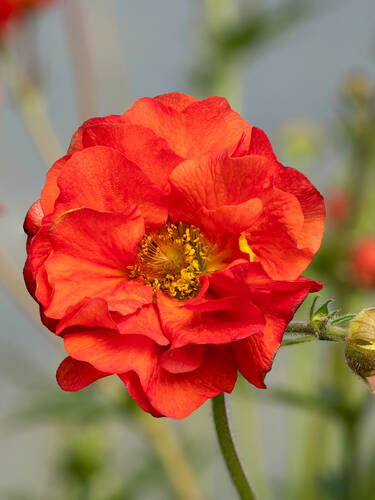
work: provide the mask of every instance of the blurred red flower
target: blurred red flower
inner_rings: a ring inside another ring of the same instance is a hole
[[[355,247],[353,253],[353,264],[354,270],[358,283],[363,286],[368,287],[375,286],[375,237],[367,237],[359,241]]]
[[[0,0],[0,35],[12,20],[18,19],[35,8],[46,5],[52,2],[54,0]]]
[[[68,153],[50,169],[40,200],[31,207],[24,223],[28,237],[28,259],[25,266],[25,280],[30,292],[40,304],[42,320],[51,330],[62,336],[69,355],[58,368],[57,379],[64,390],[78,390],[104,376],[117,373],[140,406],[154,415],[184,418],[209,398],[234,388],[238,369],[253,385],[264,388],[264,377],[270,369],[287,324],[306,295],[321,288],[321,284],[300,277],[320,245],[324,224],[325,209],[321,195],[302,174],[279,163],[264,132],[248,124],[230,108],[225,99],[213,97],[200,101],[182,94],[168,94],[152,99],[140,99],[124,115],[90,119],[75,133]]]
[[[329,192],[326,197],[326,203],[328,215],[331,220],[334,224],[341,224],[345,222],[348,218],[350,211],[350,201],[349,197],[347,193],[344,189],[336,189]]]

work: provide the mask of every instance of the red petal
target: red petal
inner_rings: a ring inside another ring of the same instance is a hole
[[[138,375],[134,372],[130,371],[119,375],[119,378],[123,381],[127,388],[130,395],[138,404],[143,410],[149,413],[155,417],[159,417],[163,416],[156,410],[152,406],[142,387]]]
[[[30,208],[26,216],[24,224],[24,229],[25,233],[29,236],[33,236],[37,233],[41,226],[42,218],[43,220],[44,214],[40,202],[39,200],[33,204]]]
[[[169,174],[183,160],[171,150],[167,142],[163,139],[159,137],[151,130],[139,125],[134,125],[124,121],[120,123],[101,123],[85,127],[82,133],[82,143],[84,148],[96,146],[104,146],[112,148],[124,154],[129,161],[136,163],[151,181],[156,186],[167,192]]]
[[[76,153],[66,162],[63,172],[59,175],[58,184],[61,192],[56,204],[57,213],[61,213],[69,210],[83,207],[105,212],[126,212],[131,204],[139,207],[147,225],[160,225],[165,222],[167,215],[163,194],[154,186],[143,172],[138,167],[119,152],[107,147],[97,146]]]
[[[200,368],[188,373],[173,374],[159,367],[156,368],[152,378],[149,383],[146,392],[153,407],[163,415],[172,418],[181,419],[186,417],[200,406],[208,399],[213,397],[223,392],[231,392],[236,382],[237,374],[232,358],[225,349],[212,346],[207,349],[205,358]]]
[[[190,302],[184,303],[166,296],[166,295],[158,291],[157,300],[161,322],[165,333],[169,337],[174,348],[181,347],[187,344],[226,344],[260,331],[264,325],[264,319],[258,308],[247,299],[242,297],[223,297],[216,299],[202,299],[199,303]]]
[[[183,373],[190,372],[197,369],[203,362],[205,351],[205,345],[198,345],[190,344],[183,347],[175,349],[169,349],[162,354],[160,358],[160,366],[171,373]]]
[[[66,163],[69,159],[71,155],[66,155],[57,161],[49,170],[46,176],[46,181],[43,189],[41,195],[40,201],[42,209],[45,215],[47,215],[53,212],[55,203],[60,191],[57,183],[59,175],[60,175],[64,168]]]
[[[180,164],[172,173],[170,179],[172,186],[169,203],[172,218],[196,225],[210,232],[215,228],[215,233],[219,230],[240,234],[244,229],[252,226],[259,216],[263,206],[260,197],[271,188],[276,167],[265,159],[258,156],[249,156],[241,158],[230,158],[226,152],[210,153],[196,161],[187,161]]]
[[[170,93],[160,95],[153,98],[161,102],[165,105],[170,107],[178,111],[182,111],[188,106],[193,103],[198,101],[198,99],[182,93],[178,92]]]
[[[144,335],[148,337],[158,344],[161,345],[169,345],[169,339],[165,336],[161,327],[155,304],[149,304],[144,306],[137,311],[124,317],[116,318],[116,322],[120,333],[123,334]]]
[[[298,247],[301,249],[308,249],[313,256],[320,247],[323,235],[325,218],[326,212],[323,197],[319,192],[302,173],[290,167],[280,169],[280,175],[275,181],[277,186],[284,191],[292,194],[299,200],[304,217],[304,222],[301,230],[298,235]]]
[[[89,385],[99,379],[108,376],[109,374],[97,370],[92,366],[90,364],[67,357],[63,360],[58,369],[56,375],[57,381],[60,387],[65,391],[77,391]]]
[[[95,299],[89,299],[85,300],[79,305],[73,306],[72,311],[68,309],[64,318],[59,321],[56,331],[58,335],[66,329],[76,326],[92,328],[97,327],[116,330],[118,327],[110,315],[107,302],[103,299],[97,298]]]
[[[84,147],[82,139],[85,128],[97,125],[106,124],[110,124],[123,123],[123,118],[118,115],[111,115],[104,117],[98,117],[92,118],[84,122],[81,126],[72,137],[68,152],[70,154],[80,151],[85,148]]]
[[[251,383],[260,388],[265,388],[264,379],[267,372],[271,369],[274,357],[281,343],[284,332],[287,325],[291,320],[295,312],[308,293],[320,290],[322,286],[320,283],[302,279],[295,282],[269,282],[270,293],[265,296],[258,298],[263,302],[266,321],[266,325],[262,333],[250,336],[231,345],[236,361],[238,368],[244,377]]]
[[[146,286],[138,280],[127,281],[128,267],[134,263],[137,244],[143,233],[143,220],[136,211],[130,211],[126,214],[106,214],[87,209],[82,209],[67,213],[53,226],[49,233],[50,238],[54,251],[44,264],[46,270],[48,274],[48,280],[54,291],[51,301],[45,311],[48,316],[55,318],[62,318],[69,307],[74,306],[85,298],[103,298],[107,300],[110,310],[117,311],[122,314],[129,314],[143,305],[152,302],[152,288]],[[38,300],[43,301],[42,297],[37,292]]]
[[[296,279],[311,261],[313,255],[309,249],[299,248],[298,239],[303,229],[304,218],[300,203],[294,195],[275,188],[262,197],[264,210],[257,220],[245,233],[248,244],[264,267],[269,276],[275,279]]]
[[[135,335],[123,335],[110,330],[94,329],[78,331],[64,334],[64,345],[69,355],[75,359],[88,362],[99,370],[109,373],[120,374],[128,371],[133,370],[138,374],[143,384],[147,384],[158,358],[158,354],[160,349],[156,344],[145,336]]]
[[[196,158],[210,151],[221,150],[227,150],[230,154],[234,151],[239,141],[245,133],[246,141],[249,145],[251,133],[251,126],[246,122],[235,112],[231,109],[226,99],[217,97],[210,97],[204,100],[193,102],[181,111],[164,104],[158,99],[144,98],[137,101],[123,116],[134,124],[142,125],[151,129],[160,137],[164,138],[175,153],[184,158]]]
[[[252,130],[250,146],[249,150],[247,154],[253,155],[257,155],[265,157],[272,161],[277,162],[277,159],[272,147],[272,145],[267,136],[265,132],[259,128],[253,127]]]

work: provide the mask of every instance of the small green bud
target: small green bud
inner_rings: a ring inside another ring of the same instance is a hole
[[[350,322],[348,334],[346,342],[346,349],[345,354],[347,363],[351,370],[358,375],[368,383],[374,392],[375,386],[375,308],[370,308],[362,311]]]

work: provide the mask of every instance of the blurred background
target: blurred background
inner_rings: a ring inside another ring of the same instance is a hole
[[[62,393],[55,381],[55,371],[64,354],[61,344],[40,324],[37,307],[23,287],[22,269],[25,258],[25,239],[22,226],[27,209],[39,197],[47,168],[67,150],[73,132],[88,117],[121,113],[139,98],[178,90],[201,98],[214,94],[224,96],[250,123],[267,131],[281,162],[302,170],[327,198],[328,220],[323,246],[305,275],[327,283],[321,299],[336,298],[331,307],[347,314],[374,305],[375,271],[375,4],[373,0],[149,0],[58,0],[22,13],[18,18],[2,24],[0,0],[0,385],[0,500],[134,500],[138,499],[229,500],[237,498],[216,445],[209,402],[183,421],[156,420],[137,411],[116,379],[111,378],[75,394]],[[267,380],[269,389],[262,392],[240,380],[230,400],[233,428],[242,460],[260,500],[375,500],[375,403],[364,384],[346,369],[343,345],[315,342],[281,348]],[[309,302],[300,309],[298,318],[307,319]]]

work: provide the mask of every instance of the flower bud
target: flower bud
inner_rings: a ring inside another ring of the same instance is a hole
[[[374,392],[375,388],[375,308],[369,308],[360,312],[350,323],[346,344],[346,348],[345,355],[347,363],[351,370],[365,380],[371,387]]]

